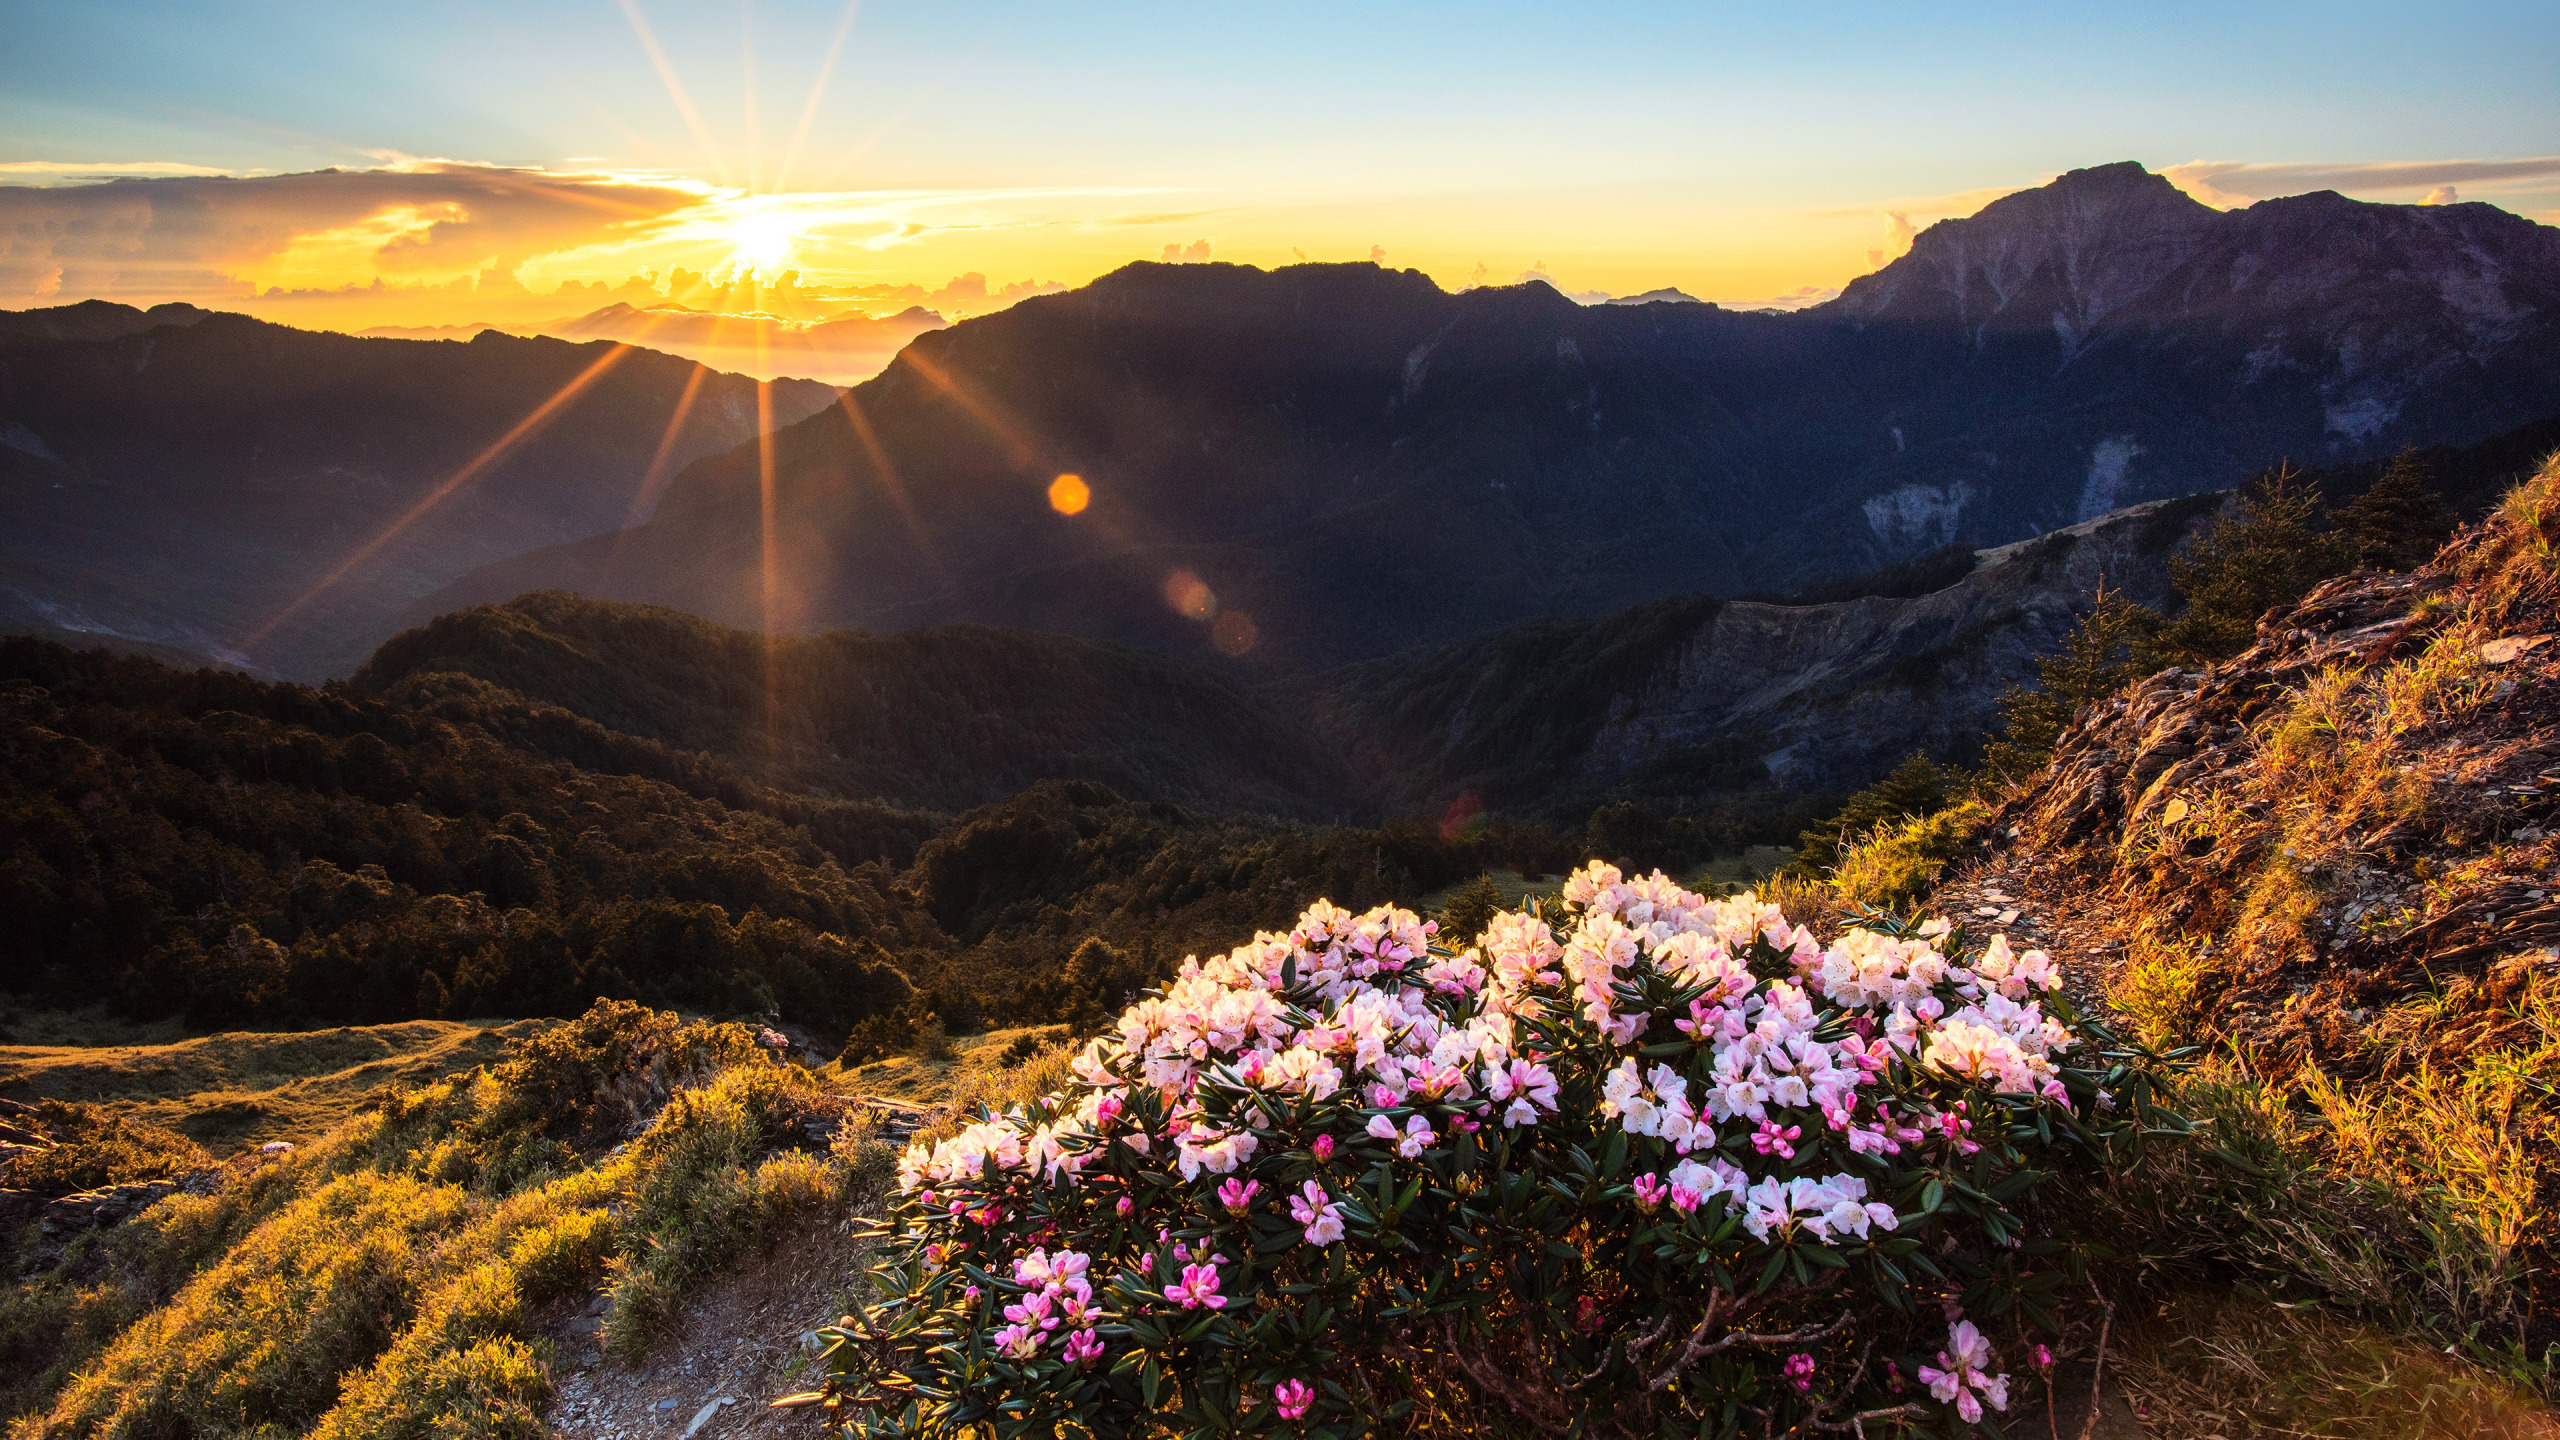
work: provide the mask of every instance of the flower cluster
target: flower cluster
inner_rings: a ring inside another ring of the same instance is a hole
[[[1752,895],[1718,900],[1595,862],[1568,877],[1559,900],[1495,917],[1471,946],[1395,906],[1355,915],[1327,902],[1223,955],[1192,959],[1074,1056],[1066,1092],[973,1121],[902,1156],[883,1301],[862,1333],[896,1358],[860,1404],[896,1407],[951,1395],[911,1414],[926,1432],[977,1404],[1134,1436],[1170,1407],[1195,1420],[1348,1437],[1361,1425],[1360,1368],[1474,1341],[1454,1317],[1499,1312],[1515,1341],[1597,1377],[1577,1405],[1689,1406],[1689,1391],[1635,1373],[1630,1336],[1671,1313],[1748,1332],[1799,1335],[1828,1273],[1854,1268],[1886,1295],[1924,1298],[1956,1246],[1977,1275],[2014,1265],[2025,1222],[2006,1202],[2044,1174],[2091,1165],[2146,1121],[2117,1116],[2107,1086],[2128,1087],[2156,1128],[2140,1072],[2090,1069],[2101,1047],[2054,993],[2061,981],[2050,957],[1936,923],[1872,921],[1825,941]],[[1815,1418],[1917,1372],[1931,1397],[1967,1421],[2006,1404],[1987,1339],[1951,1315],[1952,1332],[1865,1366],[1772,1355],[1764,1374]]]
[[[1103,1346],[1092,1333],[1094,1326],[1110,1317],[1096,1305],[1089,1275],[1089,1256],[1063,1250],[1054,1255],[1036,1248],[1014,1262],[1013,1277],[1022,1292],[1017,1300],[1000,1307],[1006,1325],[992,1332],[989,1339],[999,1352],[1022,1361],[1033,1357],[1064,1328],[1064,1355],[1070,1363],[1081,1364],[1100,1356]]]
[[[1951,1328],[1948,1347],[1938,1352],[1936,1366],[1920,1366],[1916,1375],[1940,1403],[1952,1405],[1963,1420],[1970,1424],[1981,1418],[1984,1401],[1993,1409],[2006,1411],[2008,1374],[1991,1375],[1992,1353],[1990,1344],[1970,1320],[1960,1320]]]
[[[2035,997],[2060,985],[2059,973],[2042,950],[2019,955],[1999,936],[1970,967],[1937,949],[1953,931],[1941,920],[1901,936],[1851,927],[1826,947],[1774,907],[1750,897],[1715,901],[1680,889],[1659,875],[1630,882],[1613,867],[1594,864],[1573,875],[1564,893],[1579,909],[1579,921],[1559,945],[1540,925],[1496,924],[1482,942],[1497,996],[1519,1011],[1535,1001],[1551,962],[1560,964],[1581,1018],[1618,1046],[1630,1044],[1664,1017],[1649,1007],[1641,981],[1651,974],[1691,993],[1671,1027],[1700,1049],[1690,1067],[1626,1056],[1604,1077],[1601,1110],[1631,1135],[1660,1139],[1680,1155],[1726,1146],[1739,1134],[1758,1155],[1793,1161],[1805,1129],[1773,1115],[1812,1111],[1857,1154],[1891,1155],[1926,1138],[1938,1117],[1897,1108],[1877,1081],[1898,1060],[2007,1093],[2062,1100],[2055,1059],[2076,1042],[2067,1027],[2042,1011]],[[1891,1206],[1865,1202],[1867,1182],[1853,1174],[1748,1183],[1723,1180],[1700,1194],[1734,1194],[1756,1236],[1799,1223],[1824,1238],[1894,1228]],[[1751,968],[1754,951],[1786,965],[1789,977],[1763,980]]]

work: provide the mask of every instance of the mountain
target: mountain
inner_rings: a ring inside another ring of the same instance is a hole
[[[2413,444],[2461,444],[2560,411],[2560,232],[2484,205],[2388,206],[2317,193],[2219,213],[2132,164],[2079,171],[1923,233],[1910,253],[1826,304],[1786,315],[1681,303],[1580,307],[1540,283],[1445,294],[1422,275],[1369,266],[1133,265],[1086,286],[922,336],[850,402],[780,436],[769,514],[754,451],[707,458],[679,477],[658,520],[616,540],[550,547],[497,563],[424,601],[411,618],[545,587],[663,604],[747,626],[900,628],[960,620],[1049,629],[1206,656],[1223,649],[1266,674],[1319,669],[1543,616],[1594,615],[1675,593],[1784,592],[1954,545],[1995,547],[2143,501],[2218,487],[2273,460],[2351,464]],[[1045,494],[1062,471],[1083,478],[1091,503],[1069,516]]]
[[[1063,636],[962,625],[890,635],[843,631],[774,640],[660,608],[596,602],[551,591],[451,614],[389,640],[351,680],[350,689],[428,707],[442,696],[491,686],[681,750],[709,752],[781,788],[950,812],[996,802],[1049,778],[1094,781],[1130,795],[1191,806],[1321,820],[1364,809],[1339,758],[1224,673],[1169,657]]]
[[[371,328],[365,335],[422,339],[470,339],[485,328],[522,336],[540,335],[576,340],[613,339],[679,354],[717,368],[759,377],[810,376],[836,383],[851,383],[875,376],[904,344],[916,335],[948,324],[943,316],[920,305],[876,317],[856,309],[813,321],[766,314],[736,314],[670,303],[641,307],[620,301],[582,315],[526,324]]]
[[[756,383],[645,349],[482,334],[468,343],[367,339],[301,330],[187,306],[133,307],[93,303],[0,315],[0,626],[49,626],[177,646],[276,673],[313,677],[344,673],[399,627],[389,617],[417,596],[529,544],[574,540],[616,530],[650,512],[647,482],[756,435],[760,421]],[[776,426],[830,405],[836,392],[818,382],[785,381],[764,391]]]
[[[1969,568],[1925,588],[1803,605],[1679,596],[1597,619],[1531,622],[1433,652],[1392,657],[1288,684],[1335,747],[1361,764],[1389,809],[1439,808],[1468,795],[1482,805],[1574,817],[1611,795],[1692,804],[1747,790],[1847,790],[1877,778],[1914,750],[1942,758],[1971,754],[1998,724],[1998,701],[2011,685],[2035,683],[2034,660],[2057,649],[2101,585],[2155,607],[2169,601],[2168,556],[2225,498],[2209,494],[2141,505],[2035,539],[1964,556]]]

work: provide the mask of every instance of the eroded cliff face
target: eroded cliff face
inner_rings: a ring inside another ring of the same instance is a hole
[[[1998,723],[1998,702],[2010,685],[2032,683],[2036,659],[2055,652],[2103,587],[2154,607],[2169,599],[2168,555],[2220,501],[2210,496],[2138,505],[2028,541],[1980,553],[1975,571],[1950,587],[1912,599],[1868,598],[1809,607],[1735,601],[1722,607],[1644,688],[1617,698],[1584,763],[1586,778],[1602,786],[1616,783],[1655,756],[1736,738],[1756,738],[1771,781],[1785,788],[1844,787],[1867,782],[1916,749],[1940,756],[1967,753]]]

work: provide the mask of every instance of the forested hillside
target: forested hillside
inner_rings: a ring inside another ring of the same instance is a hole
[[[1007,798],[1040,778],[1077,778],[1176,803],[1322,819],[1366,811],[1345,767],[1310,734],[1224,673],[1168,657],[1056,635],[964,625],[892,635],[847,631],[771,639],[661,608],[597,602],[551,591],[447,615],[390,640],[352,680],[353,689],[419,705],[471,689],[464,676],[682,750],[707,751],[776,785],[943,811]]]
[[[1505,825],[1452,837],[1427,824],[1365,829],[1210,816],[1081,781],[1052,781],[956,818],[772,787],[730,763],[617,731],[478,681],[442,686],[421,706],[17,639],[0,642],[0,896],[12,922],[0,941],[0,991],[40,1003],[254,1027],[447,1016],[575,1014],[600,995],[780,1017],[830,1041],[916,997],[957,1022],[1016,1015],[1045,1021],[1070,1003],[1051,982],[1082,941],[1097,935],[1148,968],[1283,920],[1320,895],[1351,905],[1431,890],[1500,863],[1562,864],[1570,846]]]

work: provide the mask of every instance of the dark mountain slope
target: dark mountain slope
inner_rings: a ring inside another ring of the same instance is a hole
[[[1288,684],[1339,748],[1358,759],[1392,808],[1439,807],[1466,793],[1494,807],[1576,816],[1612,793],[1685,804],[1749,789],[1838,790],[1864,785],[1916,750],[1943,757],[1968,755],[1996,725],[1998,700],[2011,684],[2033,684],[2035,659],[2054,651],[2103,585],[2154,606],[2168,598],[2168,555],[2220,502],[2217,493],[2142,505],[2027,542],[1979,553],[1972,570],[1927,593],[1790,604],[1677,597],[1598,619],[1532,622],[1432,652],[1396,656]]]
[[[1272,671],[1322,667],[1542,616],[1595,614],[1673,593],[1783,593],[1948,546],[2004,544],[2139,501],[2217,487],[2268,462],[2356,462],[2411,444],[2466,443],[2560,409],[2560,233],[2487,206],[2380,207],[2320,194],[2216,213],[2132,164],[2082,171],[1929,230],[1909,254],[1825,308],[1784,316],[1677,303],[1579,308],[1542,284],[1445,294],[1421,275],[1359,266],[1134,265],[1085,287],[921,337],[879,378],[782,436],[769,518],[756,453],[742,448],[681,476],[659,520],[624,537],[538,551],[490,567],[425,601],[413,616],[544,587],[664,603],[741,625],[899,627],[963,620],[1051,629],[1203,654],[1223,643]],[[1064,517],[1044,497],[1060,471],[1091,482],[1092,507]]]
[[[277,672],[309,676],[346,672],[396,627],[387,617],[411,599],[478,565],[534,544],[593,536],[628,524],[674,412],[692,386],[694,397],[661,471],[752,438],[759,425],[754,383],[651,351],[625,349],[516,444],[474,473],[467,467],[617,349],[485,334],[469,343],[358,339],[170,305],[148,311],[95,302],[0,316],[0,621],[41,622],[182,646]],[[465,482],[325,592],[276,624],[278,616],[458,474]],[[771,388],[771,420],[787,424],[830,402],[831,388],[792,380]]]
[[[1043,779],[1088,779],[1149,800],[1319,819],[1361,809],[1345,769],[1308,734],[1223,674],[1169,657],[1059,636],[960,625],[898,635],[838,632],[774,641],[668,610],[539,593],[446,616],[390,640],[354,678],[354,689],[424,704],[466,675],[619,731],[689,751],[708,751],[773,785],[952,812],[1002,799]]]

